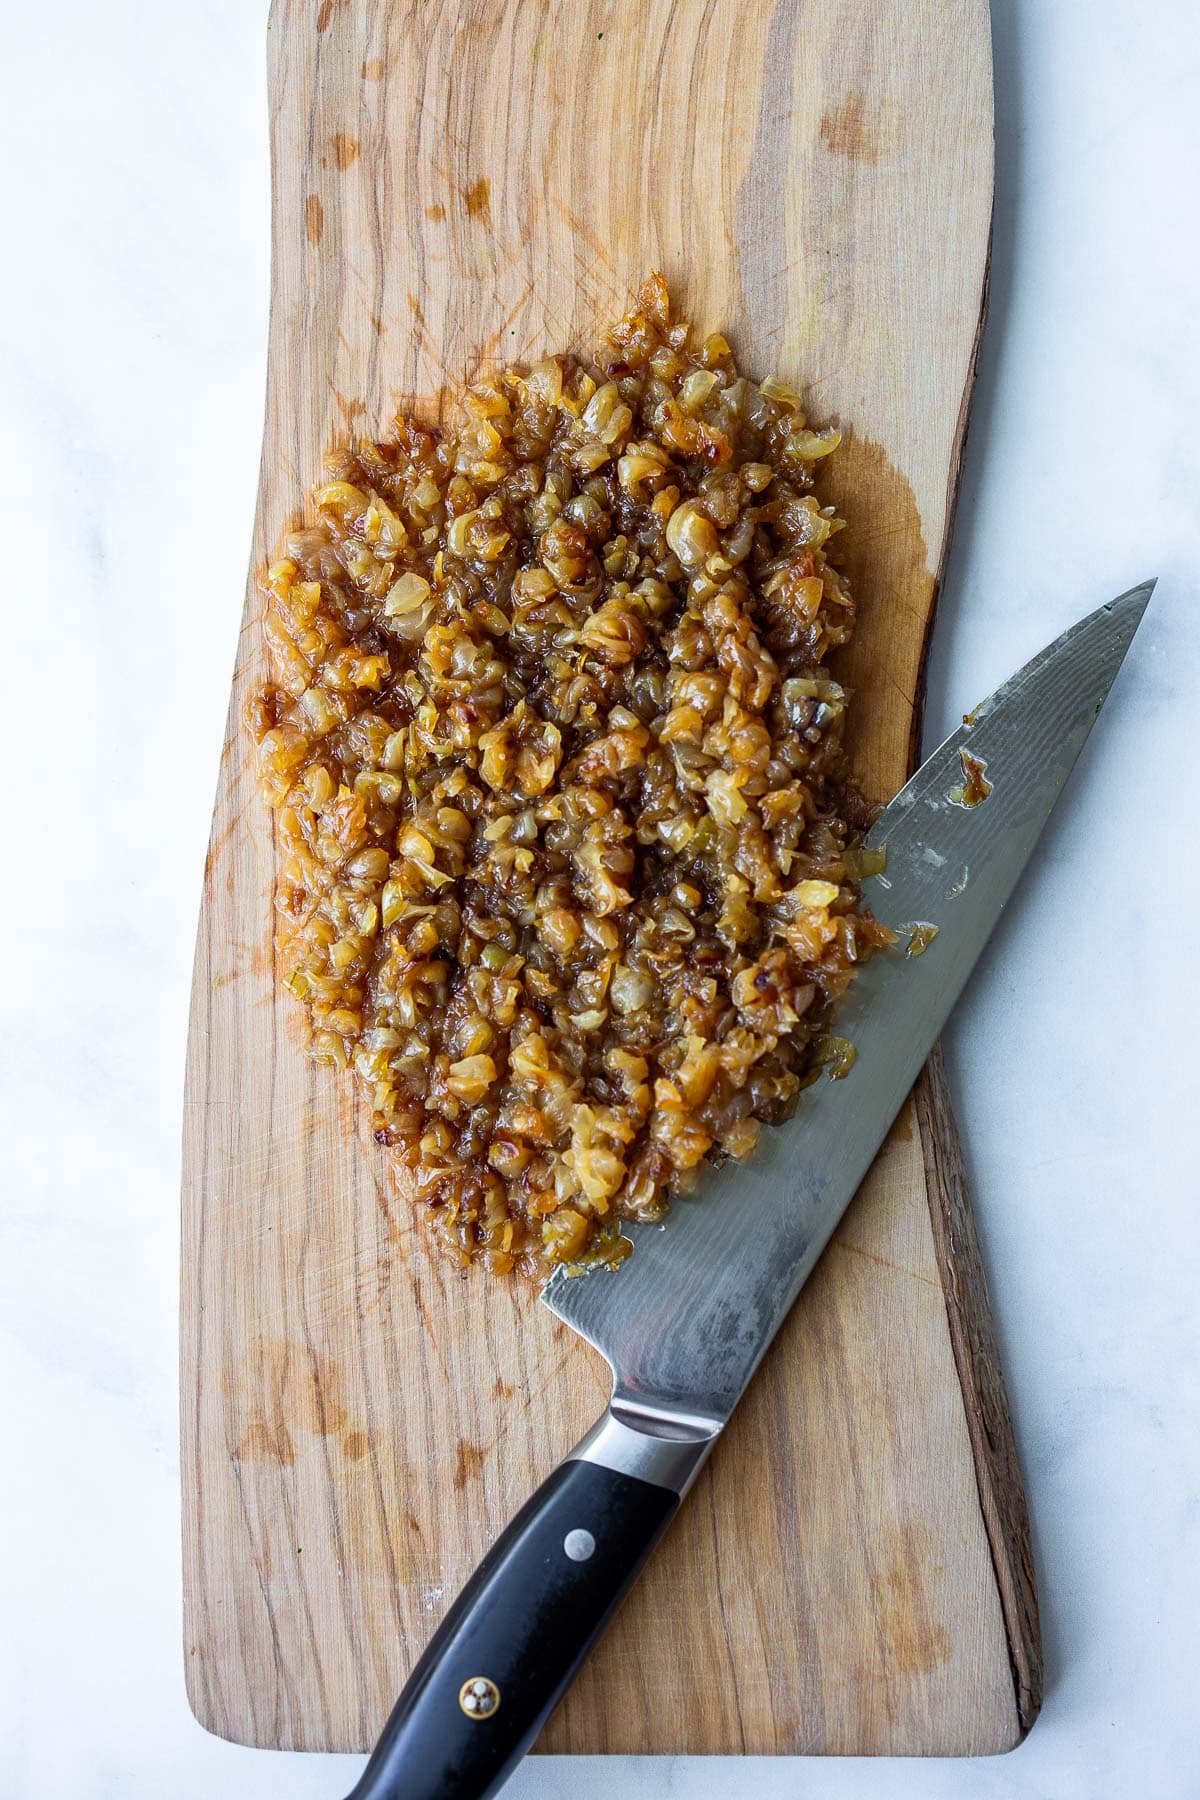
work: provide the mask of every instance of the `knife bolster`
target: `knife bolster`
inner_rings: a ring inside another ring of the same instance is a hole
[[[691,1487],[722,1429],[718,1422],[644,1408],[615,1397],[611,1405],[565,1460],[589,1462],[670,1490],[682,1498]]]

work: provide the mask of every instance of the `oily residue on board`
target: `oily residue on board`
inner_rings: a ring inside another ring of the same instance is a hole
[[[273,1462],[282,1467],[294,1467],[296,1460],[295,1442],[286,1425],[277,1420],[269,1420],[261,1416],[255,1416],[250,1421],[233,1453],[235,1459],[241,1462]]]
[[[305,204],[305,221],[306,235],[310,244],[315,247],[320,244],[324,229],[324,211],[322,202],[318,194],[312,193],[307,196]]]
[[[853,770],[860,789],[871,802],[887,803],[915,766],[920,720],[921,667],[935,590],[918,506],[911,484],[878,443],[849,430],[836,454],[826,460],[823,496],[850,523],[836,541],[842,567],[849,578],[858,606],[855,636],[838,658],[838,680],[855,694],[848,742]],[[809,408],[812,417],[824,423],[818,399]]]
[[[833,154],[843,156],[853,161],[874,165],[878,163],[880,154],[878,139],[866,120],[864,96],[861,92],[851,92],[837,105],[827,110],[822,116],[819,129],[821,141]]]
[[[349,1420],[337,1367],[304,1344],[260,1337],[250,1347],[242,1388],[249,1403],[245,1422],[232,1455],[240,1462],[271,1461],[284,1468],[296,1464],[298,1433],[320,1439],[340,1434]]]
[[[355,137],[345,132],[338,132],[333,136],[332,145],[335,163],[340,173],[349,169],[359,155],[359,143]]]

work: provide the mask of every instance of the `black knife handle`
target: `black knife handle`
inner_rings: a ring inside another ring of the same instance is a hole
[[[351,1800],[480,1800],[497,1792],[538,1733],[679,1507],[679,1493],[594,1462],[571,1460],[559,1465],[491,1548],[441,1624],[406,1685]]]

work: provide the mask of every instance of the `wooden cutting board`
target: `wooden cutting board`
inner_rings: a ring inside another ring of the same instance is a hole
[[[867,791],[886,798],[907,773],[916,741],[922,663],[952,505],[985,288],[993,176],[987,0],[444,0],[275,0],[269,42],[274,211],[271,341],[254,566],[262,564],[336,439],[385,431],[396,406],[503,359],[591,344],[651,267],[663,269],[685,316],[731,335],[742,367],[805,386],[813,418],[849,429],[826,486],[852,523],[842,542],[860,597],[860,635],[841,671],[857,691],[856,756]],[[307,1062],[301,1011],[274,980],[272,835],[240,720],[247,691],[264,673],[259,600],[251,580],[239,648],[200,922],[188,1059],[183,1188],[183,1469],[187,1680],[196,1716],[212,1730],[247,1744],[365,1750],[452,1595],[513,1510],[591,1422],[607,1398],[606,1369],[522,1288],[451,1272],[397,1198],[346,1084]],[[943,1084],[935,1068],[902,1118],[675,1528],[540,1742],[546,1751],[983,1754],[1018,1743],[1040,1704],[1039,1649],[1024,1507],[973,1228]]]

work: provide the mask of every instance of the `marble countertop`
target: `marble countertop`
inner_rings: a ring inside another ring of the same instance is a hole
[[[13,1800],[295,1800],[344,1795],[360,1761],[251,1752],[207,1737],[187,1712],[181,1662],[176,1375],[177,1180],[183,1045],[196,908],[249,536],[260,428],[268,276],[263,4],[234,0],[155,8],[140,0],[60,0],[52,9],[10,9],[0,81],[8,273],[0,294],[6,656],[4,719],[11,824],[0,903],[7,954],[0,1031],[0,1392],[9,1421],[1,1496],[0,1789]],[[1195,172],[1200,163],[1200,41],[1190,0],[997,0],[998,188],[991,314],[935,656],[929,737],[1074,617],[1151,572],[1162,577],[1156,599],[1045,846],[957,1013],[948,1049],[1028,1487],[1041,1580],[1049,1693],[1032,1737],[1010,1758],[964,1763],[635,1760],[528,1763],[508,1790],[517,1797],[724,1799],[1191,1800],[1200,1790],[1195,1668],[1200,1588],[1200,1353],[1196,1300],[1195,1011],[1200,970],[1190,906],[1198,872],[1192,713],[1199,690],[1200,380]]]

